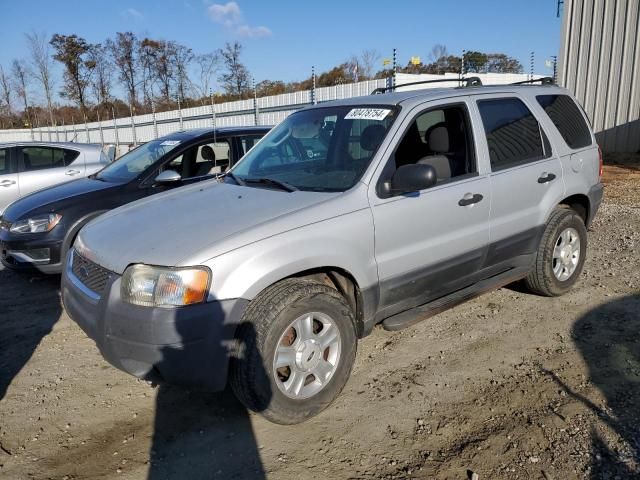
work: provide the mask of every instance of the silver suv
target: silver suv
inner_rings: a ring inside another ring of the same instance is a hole
[[[80,233],[68,258],[62,287],[65,310],[97,344],[104,357],[116,367],[146,380],[222,389],[229,379],[237,398],[275,423],[299,423],[327,407],[343,389],[355,360],[357,342],[378,324],[395,331],[489,290],[523,279],[531,291],[546,296],[562,295],[578,280],[587,253],[587,229],[602,199],[600,153],[584,113],[568,92],[551,84],[439,89],[388,93],[322,104],[294,113],[262,139],[233,169],[220,179],[185,187],[113,210],[88,224]]]
[[[0,215],[10,203],[35,191],[79,178],[86,177],[104,168],[109,162],[100,145],[54,142],[25,142],[23,143],[0,143]]]

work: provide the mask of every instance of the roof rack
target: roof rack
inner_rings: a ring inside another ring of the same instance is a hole
[[[445,79],[439,79],[427,80],[396,85],[388,87],[381,87],[374,89],[371,93],[371,95],[378,94],[382,94],[400,87],[411,86],[415,85],[436,83],[449,82],[465,82],[464,87],[469,87],[482,86],[482,82],[480,78],[475,76],[473,77],[469,77]]]
[[[551,77],[541,77],[541,78],[522,81],[512,83],[509,85],[523,85],[536,83],[540,82],[543,85],[554,85],[555,83],[554,79]]]

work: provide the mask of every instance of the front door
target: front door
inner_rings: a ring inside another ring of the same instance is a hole
[[[419,107],[406,121],[397,135],[402,138],[383,169],[377,184],[369,190],[375,228],[375,251],[380,283],[381,318],[427,302],[473,283],[484,261],[489,237],[489,218],[491,199],[490,181],[484,167],[479,169],[467,100],[458,98],[454,103],[431,104],[427,107]],[[397,167],[412,163],[430,164],[436,171],[438,181],[436,185],[422,191],[403,195],[381,194],[380,186],[389,181]]]
[[[19,198],[20,194],[17,171],[16,172],[15,163],[11,158],[12,148],[0,148],[0,215],[5,210],[8,205]]]

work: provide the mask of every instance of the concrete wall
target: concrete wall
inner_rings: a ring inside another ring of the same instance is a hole
[[[607,153],[640,152],[640,0],[565,0],[558,77],[559,83],[573,92],[584,107],[593,125],[600,146]]]

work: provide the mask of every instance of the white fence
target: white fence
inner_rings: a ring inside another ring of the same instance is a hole
[[[67,141],[83,143],[113,144],[117,148],[151,140],[178,130],[197,128],[234,126],[275,125],[284,119],[291,113],[314,102],[319,103],[333,100],[368,95],[376,88],[388,86],[390,79],[378,79],[296,92],[247,100],[243,100],[171,111],[72,125],[23,129],[0,130],[0,142],[21,141]],[[484,84],[506,84],[528,79],[528,74],[471,74],[481,78]],[[458,78],[458,74],[432,75],[396,74],[396,84],[400,85],[417,81],[436,79],[451,79],[454,83]],[[450,84],[436,83],[405,88],[439,88]]]

